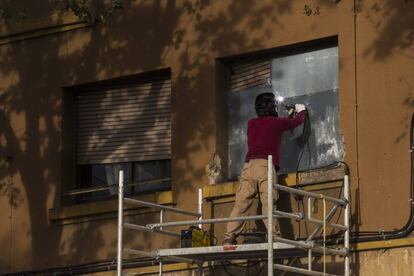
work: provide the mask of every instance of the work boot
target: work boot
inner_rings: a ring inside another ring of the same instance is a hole
[[[266,233],[264,232],[257,231],[253,231],[251,232],[246,232],[241,234],[244,238],[243,244],[252,244],[263,243],[267,242]]]
[[[237,244],[237,240],[234,234],[231,238],[227,238],[223,239],[222,244],[224,246],[232,245],[236,245]]]

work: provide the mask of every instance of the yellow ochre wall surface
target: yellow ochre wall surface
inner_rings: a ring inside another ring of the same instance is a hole
[[[351,173],[352,209],[355,230],[364,231],[391,230],[401,228],[408,220],[410,173],[409,135],[411,115],[414,110],[414,0],[336,0],[277,0],[250,1],[224,0],[131,1],[103,22],[88,24],[65,12],[55,12],[52,1],[19,1],[17,8],[24,7],[30,17],[21,22],[1,24],[0,33],[0,222],[0,273],[7,273],[112,260],[116,257],[116,205],[112,202],[88,205],[89,210],[108,210],[98,215],[76,215],[76,209],[65,209],[60,193],[68,189],[68,180],[74,177],[64,158],[66,147],[62,120],[64,87],[89,83],[169,68],[171,73],[172,93],[172,192],[162,195],[147,196],[151,200],[162,203],[175,203],[178,208],[196,210],[198,189],[208,184],[205,167],[215,152],[226,153],[226,111],[221,100],[225,92],[226,70],[220,60],[239,55],[273,49],[277,53],[278,48],[337,36],[339,53],[340,124],[345,146],[345,161],[349,164]],[[125,236],[125,245],[147,249],[178,245],[175,239],[147,233],[129,234]],[[378,275],[368,269],[370,262],[381,257],[362,252],[353,266],[364,275]],[[144,212],[135,215],[143,224],[159,219],[154,213]],[[413,254],[411,248],[391,251],[397,254]],[[305,15],[305,5],[313,10],[313,14]],[[169,214],[167,219],[172,220],[183,217]],[[102,5],[96,0],[95,8],[98,12]]]

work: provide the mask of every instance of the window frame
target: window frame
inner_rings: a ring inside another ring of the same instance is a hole
[[[227,159],[227,164],[226,168],[229,181],[230,180],[236,180],[241,170],[237,172],[231,168],[231,159],[230,155],[231,147],[230,141],[231,137],[231,119],[229,101],[230,101],[229,97],[230,93],[240,93],[240,91],[235,92],[231,90],[232,85],[231,80],[231,76],[233,72],[232,67],[235,63],[250,63],[256,61],[260,61],[269,60],[272,68],[272,61],[275,59],[320,50],[333,47],[338,47],[338,52],[339,54],[338,36],[333,36],[331,37],[323,38],[311,41],[304,42],[255,52],[242,54],[237,56],[220,59],[220,63],[227,67],[229,72],[227,89],[220,91],[226,93],[226,105],[227,115],[226,126],[227,136],[226,141],[228,149],[224,153]],[[340,100],[338,94],[338,116],[340,111]],[[266,91],[271,89],[267,88],[261,92],[274,92],[272,91]],[[344,147],[343,136],[341,141],[342,145],[342,149]],[[340,73],[338,70],[338,82],[340,77]],[[341,133],[340,126],[340,121],[339,124],[339,130]],[[342,159],[345,157],[342,154]],[[339,63],[339,56],[338,58],[338,65]]]
[[[63,87],[62,98],[62,175],[61,190],[62,192],[61,205],[71,205],[86,202],[91,202],[105,200],[111,200],[115,196],[110,196],[102,198],[83,201],[78,199],[77,193],[82,193],[82,191],[93,190],[93,186],[86,188],[79,188],[80,166],[77,162],[76,155],[77,119],[77,105],[76,98],[79,93],[84,93],[92,91],[100,91],[104,89],[116,88],[128,85],[133,85],[146,79],[151,79],[164,78],[171,81],[171,73],[169,68],[164,69],[128,76],[73,86]],[[169,189],[162,189],[146,192],[143,194],[171,191],[172,181],[171,163],[172,159],[170,154],[170,159],[162,159],[169,161],[170,172]],[[131,180],[133,167],[135,163],[141,161],[139,160],[133,160],[129,162],[120,162],[123,163],[129,163],[129,176]],[[171,113],[169,116],[170,120],[169,127],[171,132]],[[172,96],[170,93],[169,100],[171,101]],[[172,140],[170,146],[172,152]],[[144,162],[148,160],[141,160]],[[136,193],[131,195],[137,195]]]

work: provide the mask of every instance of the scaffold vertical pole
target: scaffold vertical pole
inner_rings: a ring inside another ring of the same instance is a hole
[[[118,226],[118,234],[117,253],[117,276],[122,276],[122,266],[123,234],[123,207],[124,185],[124,173],[121,169],[119,172],[119,177],[118,182],[119,180],[118,191]]]
[[[202,195],[202,188],[199,188],[198,191],[198,212],[200,215],[199,220],[202,220],[202,206],[203,202]],[[202,228],[202,224],[199,224],[198,226],[201,230]]]
[[[312,249],[308,249],[308,270],[311,271],[312,271]],[[308,197],[307,202],[307,217],[310,218],[311,218],[311,199],[312,198]]]
[[[161,259],[159,262],[159,276],[162,276],[163,274],[163,262]],[[160,223],[162,224],[164,220],[164,211],[162,208],[160,211]],[[160,227],[160,230],[163,230],[163,227]]]
[[[349,175],[345,174],[344,179],[344,197],[346,201],[344,216],[344,226],[347,228],[344,235],[344,247],[347,252],[345,259],[344,265],[345,267],[345,276],[349,276],[350,274],[350,269],[349,264],[350,266],[349,259],[349,254],[350,248],[349,243],[350,231],[349,226],[350,228],[350,220],[349,222],[350,214],[350,204],[349,181]]]
[[[267,217],[268,223],[267,227],[268,249],[268,276],[273,276],[273,269],[274,271],[273,262],[273,181],[272,177],[273,169],[272,155],[268,155],[268,185],[267,189],[268,195],[268,212]]]

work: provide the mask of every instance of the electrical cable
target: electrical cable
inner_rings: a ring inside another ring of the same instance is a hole
[[[414,172],[414,130],[414,111],[411,118],[409,149],[411,157],[410,178],[410,200],[409,198],[410,206],[410,214],[408,219],[405,225],[401,228],[396,230],[388,231],[356,231],[350,232],[350,242],[353,243],[370,241],[385,240],[401,238],[408,236],[414,229]],[[327,244],[337,244],[343,242],[343,237],[337,237],[343,235],[343,231],[332,235],[330,235],[328,241],[327,239]],[[336,163],[340,163],[344,164],[348,174],[349,174],[349,166],[345,162],[339,161]],[[321,238],[315,238],[316,241]]]
[[[221,261],[221,264],[224,270],[228,275],[233,276],[237,276],[235,275],[228,270],[227,269],[224,261]]]
[[[364,236],[362,237],[358,235],[354,236],[351,236],[350,241],[354,243],[357,242],[367,241],[384,240],[392,239],[401,238],[408,236],[414,229],[414,206],[413,202],[414,198],[414,177],[413,173],[414,167],[414,134],[413,130],[414,126],[414,111],[411,118],[410,134],[409,149],[411,157],[410,180],[411,180],[410,191],[410,200],[409,198],[410,206],[410,214],[408,219],[406,223],[402,228],[392,231],[388,231],[376,232],[376,235],[368,236]]]
[[[391,231],[354,231],[350,232],[350,241],[353,242],[370,241],[392,239],[404,237],[406,236],[414,230],[414,182],[413,167],[414,161],[413,150],[414,148],[413,143],[414,137],[413,133],[414,119],[414,112],[411,119],[410,136],[411,166],[411,173],[410,198],[410,215],[408,220],[405,226],[400,229]],[[342,161],[338,161],[328,165],[316,168],[310,169],[310,162],[308,159],[308,171],[311,171],[323,169],[327,169],[333,167],[338,166],[338,164],[343,164],[345,168],[345,174],[349,174],[350,171],[347,163]],[[303,156],[304,149],[307,143],[308,149],[309,159],[311,155],[310,150],[310,146],[307,140],[299,155],[299,158],[297,163],[296,178],[296,188],[298,188],[299,182],[299,168],[301,160]],[[344,234],[339,232],[328,236],[330,240],[326,242],[330,244],[340,242],[342,240],[334,237]],[[309,121],[308,115],[304,123],[303,136],[303,140],[307,136],[305,132],[307,130],[306,125]]]
[[[258,268],[254,274],[255,275],[260,275],[260,274],[264,268],[266,266],[264,265],[260,265],[264,262],[262,261],[257,261],[254,266],[259,266],[259,270]],[[247,273],[246,276],[249,276],[249,273]]]
[[[111,271],[116,269],[116,263],[115,259],[110,261],[96,262],[92,262],[78,265],[74,266],[56,267],[44,269],[34,270],[30,270],[13,273],[0,274],[1,275],[12,275],[21,276],[38,274],[43,275],[73,275],[82,275],[95,272],[100,272]],[[137,258],[130,260],[123,260],[123,267],[128,268],[133,268],[137,267],[153,265],[155,260],[152,258],[144,257],[142,258]]]
[[[308,147],[308,171],[310,167],[310,161],[309,159],[311,155],[309,142],[310,132],[311,128],[310,127],[309,111],[306,111],[305,118],[303,123],[302,134],[301,133],[302,141],[302,146],[297,163],[296,170],[296,183],[295,188],[299,189],[299,168],[303,155],[306,144]],[[303,197],[301,196],[295,195],[294,197],[297,203],[297,206],[298,212],[301,212],[300,203],[302,203],[303,210],[304,212],[304,208]],[[301,239],[300,238],[301,232],[301,221],[298,220],[297,223],[298,229],[298,233],[297,238]],[[306,228],[306,223],[305,226]]]
[[[247,263],[248,264],[241,264],[233,263],[229,261],[222,261],[220,262],[223,267],[224,271],[228,274],[232,276],[241,276],[239,275],[235,275],[226,269],[226,265],[229,266],[233,266],[241,268],[246,268],[246,275],[249,275],[248,270],[250,268],[259,265],[265,261],[256,261],[249,264],[249,260]],[[262,265],[254,275],[259,275],[263,269],[265,267],[263,266]]]

